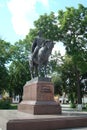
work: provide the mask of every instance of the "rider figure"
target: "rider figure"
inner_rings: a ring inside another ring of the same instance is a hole
[[[40,31],[39,30],[38,35],[35,39],[32,46],[32,61],[36,55],[37,55],[40,48],[42,47],[45,40],[44,39],[42,36],[42,31]]]

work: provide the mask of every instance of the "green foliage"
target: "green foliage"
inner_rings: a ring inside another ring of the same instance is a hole
[[[0,93],[4,91],[5,88],[6,90],[8,86],[9,78],[8,71],[4,64],[0,66]]]
[[[87,40],[87,36],[86,31],[87,33],[86,24],[85,24],[87,21],[87,8],[86,8],[81,5],[80,4],[78,9],[72,8],[74,7],[68,8],[67,7],[65,12],[62,11],[62,13],[60,11],[59,14],[59,22],[61,31],[62,39],[61,39],[66,47],[66,49],[67,53],[73,57],[73,61],[77,64],[78,64],[79,67],[82,67],[79,65],[83,65],[81,64],[82,60],[85,65],[86,56],[87,56],[86,50],[87,52],[86,46]],[[61,14],[63,15],[61,16],[60,16]]]
[[[30,78],[29,70],[28,67],[28,63],[24,61],[20,62],[22,61],[17,61],[13,62],[10,66],[9,70],[10,76],[10,83],[11,89],[10,87],[11,91],[13,91],[14,94],[18,95],[18,94],[22,96],[23,88],[24,84],[25,86],[26,80],[27,82]]]
[[[11,100],[9,99],[1,99],[0,102],[0,109],[13,109],[11,110],[17,109],[17,104],[11,104]]]
[[[72,57],[67,55],[65,55],[64,59],[63,57],[63,62],[61,68],[61,76],[63,88],[63,91],[67,93],[68,95],[68,97],[72,104],[73,103],[74,103],[77,97],[77,90],[75,82],[75,77],[76,79],[75,74],[75,69],[73,64]]]
[[[42,30],[43,33],[45,38],[47,39],[56,40],[54,41],[58,40],[59,29],[57,23],[57,19],[53,11],[52,13],[51,11],[50,15],[47,15],[45,12],[45,14],[40,16],[40,17],[36,22],[35,20],[34,24],[37,29],[38,30]]]
[[[77,87],[78,103],[82,104],[80,103],[82,102],[81,100],[81,96],[80,79],[80,75],[85,72],[85,71],[87,68],[87,59],[86,61],[87,53],[87,29],[86,25],[87,21],[87,8],[86,8],[82,5],[80,4],[78,7],[78,9],[76,9],[73,7],[66,8],[66,11],[59,11],[59,15],[58,16],[59,22],[61,33],[62,37],[61,35],[61,40],[64,44],[65,45],[67,54],[71,56],[72,58],[73,66],[72,71],[71,69],[69,74],[73,74],[72,73],[74,74],[72,77],[73,82],[74,80],[73,84],[74,82],[75,87]],[[72,81],[70,81],[70,84],[72,84]],[[73,73],[73,69],[74,67],[74,73]]]
[[[0,100],[0,109],[9,109],[10,107],[10,103],[11,103],[9,99],[4,99]]]
[[[55,51],[53,55],[52,53],[49,63],[50,61],[51,73],[61,73],[61,67],[62,57],[60,53],[60,52]]]
[[[9,67],[9,75],[10,79],[9,77],[10,81],[9,79],[10,84],[9,86],[9,90],[8,90],[11,96],[13,94],[17,95],[19,94],[22,98],[23,90],[23,86],[25,85],[26,81],[30,80],[30,74],[28,60],[28,55],[29,51],[27,47],[29,47],[29,45],[23,41],[19,40],[21,41],[15,43],[11,48],[12,54],[12,61]]]
[[[76,108],[76,104],[72,103],[70,105],[71,108]]]
[[[9,62],[11,57],[10,54],[9,49],[10,51],[10,43],[7,42],[1,39],[0,40],[0,93],[3,92],[4,89],[7,89],[9,80],[8,70],[6,66]]]
[[[11,104],[10,107],[10,109],[14,110],[17,109],[18,104]]]
[[[0,65],[5,64],[9,62],[11,56],[10,55],[10,51],[9,53],[10,47],[10,43],[7,42],[1,39],[0,40]]]
[[[85,104],[86,107],[86,111],[87,109],[87,102],[86,105]]]
[[[59,75],[56,75],[52,77],[52,81],[54,84],[54,94],[57,94],[62,95],[62,83],[61,79]]]

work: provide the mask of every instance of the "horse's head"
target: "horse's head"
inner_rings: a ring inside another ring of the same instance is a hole
[[[45,47],[50,51],[52,51],[53,48],[55,43],[53,41],[49,40],[48,39],[45,43]]]

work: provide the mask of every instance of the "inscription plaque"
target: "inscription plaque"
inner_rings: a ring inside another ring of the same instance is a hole
[[[44,86],[42,87],[40,92],[45,93],[51,93],[52,92],[50,88],[46,86],[47,87]]]

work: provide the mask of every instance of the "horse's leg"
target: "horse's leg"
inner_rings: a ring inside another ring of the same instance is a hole
[[[30,72],[31,74],[31,78],[34,78],[34,73],[33,72],[34,66],[31,66]]]
[[[38,64],[36,67],[36,75],[38,78]]]
[[[35,75],[35,66],[36,65],[32,64],[32,76],[34,79]]]
[[[38,77],[41,77],[41,65],[39,63],[38,68]]]
[[[44,68],[44,76],[47,77],[47,70],[46,72],[47,65],[45,63]]]
[[[33,77],[32,68],[30,66],[30,70],[31,80]]]
[[[30,69],[31,79],[34,78],[34,65],[32,60],[29,61]]]
[[[34,69],[34,77],[37,77],[37,66],[35,66]]]
[[[40,68],[38,64],[38,77],[40,77]]]
[[[29,68],[31,77],[32,79],[32,69],[31,60],[29,60]]]

